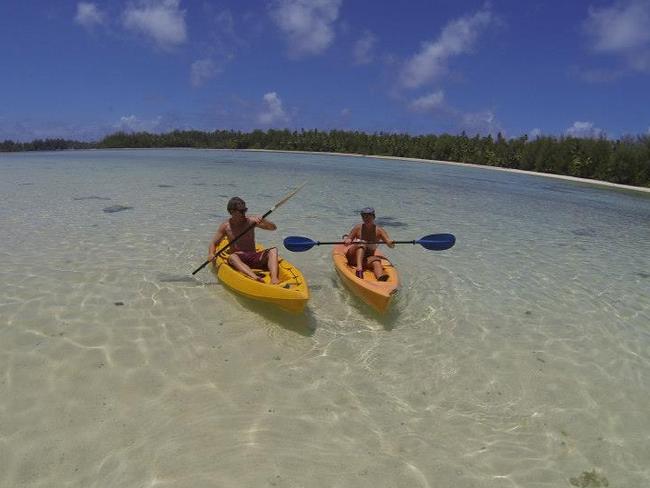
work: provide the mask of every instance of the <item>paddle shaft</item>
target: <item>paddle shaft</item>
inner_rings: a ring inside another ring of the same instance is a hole
[[[362,241],[354,241],[350,242],[348,238],[346,241],[322,241],[324,242],[315,241],[307,237],[297,236],[289,236],[284,239],[284,246],[292,252],[303,252],[309,250],[314,246],[325,245],[348,244],[364,246],[367,245],[390,244],[383,241],[364,242]],[[431,234],[415,240],[407,240],[391,241],[391,243],[400,244],[409,244],[413,245],[418,244],[428,250],[434,250],[439,251],[451,248],[455,242],[455,237],[451,234]]]
[[[207,260],[200,266],[192,272],[192,276],[196,274],[230,247],[248,232],[257,225],[254,223],[249,226],[241,233],[237,236],[225,246],[220,249],[212,258]],[[284,198],[265,213],[260,219],[265,219],[269,215],[277,208],[284,203],[290,198],[296,194],[306,183],[303,184]]]
[[[342,241],[313,241],[315,245],[328,245],[347,244]],[[351,244],[366,244],[370,245],[387,244],[387,243],[383,241],[375,242],[364,242],[359,241],[355,242],[351,242]],[[395,244],[415,244],[418,242],[415,240],[410,240],[406,241],[391,241]]]

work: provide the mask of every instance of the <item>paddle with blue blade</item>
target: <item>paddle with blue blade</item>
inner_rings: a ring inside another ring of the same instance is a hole
[[[453,247],[455,243],[455,236],[451,234],[431,234],[416,240],[412,240],[394,241],[395,244],[418,244],[428,250],[442,251]],[[307,237],[297,236],[290,236],[285,238],[283,242],[286,249],[293,252],[304,252],[310,250],[312,247],[322,245],[331,245],[344,244],[344,242],[338,241],[329,241],[327,242],[315,241]],[[370,242],[367,244],[386,244],[382,242]]]

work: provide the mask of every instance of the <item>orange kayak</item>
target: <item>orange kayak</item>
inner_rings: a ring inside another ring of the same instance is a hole
[[[378,281],[371,270],[364,270],[364,279],[357,278],[355,272],[355,268],[348,265],[346,255],[347,246],[339,244],[334,246],[332,253],[332,258],[337,272],[343,282],[350,291],[379,313],[383,313],[389,308],[392,298],[398,290],[399,284],[399,278],[397,270],[388,260],[382,258],[382,264],[385,272],[389,277],[387,281]],[[374,255],[385,257],[378,249]]]

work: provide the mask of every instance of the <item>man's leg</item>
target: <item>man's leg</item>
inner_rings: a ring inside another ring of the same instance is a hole
[[[279,261],[277,248],[270,248],[267,253],[267,266],[269,270],[271,278],[271,284],[279,284],[278,271],[278,263]]]
[[[231,264],[234,268],[243,273],[254,280],[259,282],[263,282],[264,280],[255,274],[248,265],[246,265],[236,253],[232,253],[228,259],[229,264]]]

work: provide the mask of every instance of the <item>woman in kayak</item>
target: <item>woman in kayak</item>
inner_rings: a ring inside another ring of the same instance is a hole
[[[209,251],[209,260],[214,258],[218,245],[224,237],[228,238],[229,242],[233,242],[237,236],[246,231],[227,251],[231,253],[227,262],[236,269],[252,279],[261,282],[265,281],[253,272],[251,268],[264,269],[270,272],[271,285],[279,283],[278,274],[278,251],[275,247],[261,251],[256,250],[254,231],[255,227],[267,230],[276,230],[276,225],[272,222],[257,216],[246,216],[247,207],[243,199],[239,197],[233,197],[228,202],[227,209],[231,216],[219,226],[210,244]],[[252,226],[247,232],[246,229],[250,226]]]
[[[367,207],[360,211],[363,222],[354,226],[348,234],[343,235],[344,244],[349,247],[346,252],[346,257],[349,265],[356,267],[356,276],[363,280],[363,272],[364,268],[372,269],[375,276],[378,281],[386,281],[390,277],[384,273],[380,257],[375,255],[375,251],[377,247],[377,243],[382,242],[386,243],[389,247],[394,248],[394,241],[390,239],[386,231],[382,227],[375,225],[375,210],[371,207]]]

